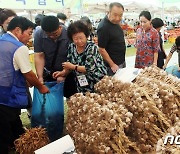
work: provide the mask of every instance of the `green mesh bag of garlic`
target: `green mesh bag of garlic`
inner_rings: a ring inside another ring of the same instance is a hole
[[[20,154],[34,154],[34,151],[46,145],[50,142],[46,131],[45,128],[33,128],[31,129],[27,129],[25,133],[24,134],[20,136],[20,138],[15,140],[15,143],[14,141],[16,151]]]

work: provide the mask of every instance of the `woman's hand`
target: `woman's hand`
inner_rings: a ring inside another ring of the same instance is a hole
[[[64,77],[65,75],[65,71],[64,70],[62,71],[57,71],[52,74],[52,77],[55,79],[59,77]]]
[[[75,69],[75,65],[69,62],[66,62],[62,63],[62,65],[64,69],[73,70]]]

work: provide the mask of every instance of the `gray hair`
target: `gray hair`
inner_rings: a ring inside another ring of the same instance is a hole
[[[110,3],[109,7],[109,11],[111,11],[113,6],[116,6],[122,8],[124,11],[124,7],[121,3],[115,2],[111,3]]]

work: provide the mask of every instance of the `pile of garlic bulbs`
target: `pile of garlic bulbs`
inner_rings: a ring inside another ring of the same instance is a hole
[[[170,145],[168,140],[168,145],[167,143],[165,146],[164,142],[165,138],[167,135],[171,135],[175,137],[178,137],[176,136],[180,135],[180,121],[178,122],[172,127],[167,131],[169,132],[165,134],[162,138],[158,140],[156,150],[156,154],[179,154],[180,152],[180,145],[176,145],[174,142],[171,146],[171,143]]]
[[[85,95],[78,93],[72,96],[68,102],[69,109],[68,112],[68,118],[66,127],[69,133],[74,140],[76,148],[78,153],[83,154],[93,153],[97,154],[106,153],[110,154],[113,153],[119,153],[123,154],[128,153],[147,153],[156,149],[157,142],[166,134],[168,129],[174,126],[176,129],[175,123],[179,128],[180,114],[180,79],[166,73],[166,72],[156,67],[152,66],[144,69],[132,83],[125,83],[115,79],[115,78],[106,76],[95,85],[96,94],[94,93],[86,93]],[[159,145],[159,151],[163,153],[164,147]],[[171,148],[169,149],[173,151],[175,149]]]
[[[145,77],[156,79],[156,80],[161,81],[171,86],[175,87],[175,90],[178,92],[180,92],[180,79],[175,76],[174,76],[171,74],[166,74],[168,73],[163,70],[155,66],[150,66],[152,67],[147,67],[142,70],[140,74],[144,76]]]
[[[135,83],[146,91],[154,103],[156,104],[157,108],[161,110],[168,119],[168,122],[172,124],[172,125],[178,121],[179,121],[180,115],[180,95],[178,95],[177,91],[173,90],[176,89],[175,87],[164,82],[160,80],[155,79],[147,76],[144,76],[144,74],[141,74],[137,76]]]
[[[122,105],[126,108],[133,114],[133,116],[131,124],[128,129],[127,131],[125,128],[125,133],[132,141],[137,143],[138,146],[142,153],[148,152],[151,151],[156,144],[159,138],[161,138],[164,132],[170,127],[170,123],[169,123],[167,118],[166,117],[156,106],[156,105],[146,91],[135,83],[124,83],[115,79],[112,77],[105,76],[102,80],[98,82],[95,86],[96,91],[100,94],[104,94],[105,98],[108,100],[110,100]]]
[[[109,154],[120,153],[125,154],[130,152],[130,149],[137,153],[141,153],[140,152],[135,143],[131,142],[125,134],[123,129],[128,127],[125,124],[130,122],[132,118],[132,113],[128,112],[127,109],[122,106],[104,99],[104,95],[100,95],[93,93],[86,93],[85,97],[82,93],[77,93],[70,98],[67,103],[69,107],[68,112],[68,117],[66,127],[68,132],[71,136],[74,139],[77,153],[83,154],[92,153],[98,154],[105,153]],[[126,121],[122,122],[122,119]]]

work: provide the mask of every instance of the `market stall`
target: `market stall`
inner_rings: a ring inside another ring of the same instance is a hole
[[[176,40],[177,36],[180,36],[180,28],[174,28],[176,29],[168,30],[167,29],[168,36],[169,34],[168,39],[168,41],[171,43],[175,43],[175,38]]]
[[[66,126],[68,132],[74,140],[77,153],[107,153],[111,154],[118,153],[124,154],[131,153],[138,153],[167,152],[171,153],[172,151],[178,153],[180,149],[178,145],[170,149],[159,145],[156,147],[159,140],[166,134],[168,130],[179,122],[180,114],[180,80],[172,75],[169,75],[164,71],[156,67],[148,67],[141,71],[133,82],[123,82],[112,77],[104,77],[101,81],[96,84],[95,88],[97,93],[76,94],[69,99],[68,103],[69,107],[68,116],[68,120]],[[178,129],[177,135],[180,130]]]

